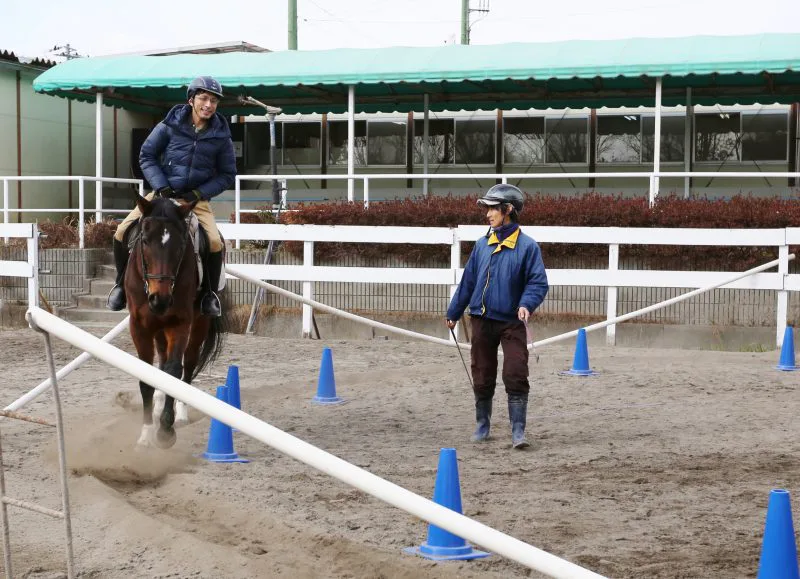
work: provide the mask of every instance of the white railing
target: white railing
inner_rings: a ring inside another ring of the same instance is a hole
[[[607,320],[613,320],[617,315],[617,287],[663,287],[684,288],[723,287],[727,289],[761,289],[777,291],[776,316],[776,345],[780,347],[787,322],[788,310],[788,291],[800,291],[800,274],[788,274],[789,246],[800,244],[800,228],[743,230],[642,228],[525,227],[524,231],[541,243],[608,244],[609,260],[607,269],[547,269],[550,285],[607,287]],[[313,282],[390,283],[450,285],[451,296],[461,278],[461,241],[473,241],[486,234],[487,226],[460,226],[455,229],[439,228],[244,224],[220,224],[220,230],[229,241],[253,240],[304,241],[304,257],[302,265],[279,265],[235,264],[236,270],[259,280],[303,281],[303,298],[313,299]],[[619,270],[619,245],[647,245],[731,246],[776,247],[778,252],[778,271],[774,273],[757,273],[730,283],[726,281],[740,272],[724,272]],[[451,263],[449,268],[370,268],[315,266],[313,259],[314,242],[352,242],[434,244],[451,245]],[[312,307],[303,304],[303,336],[312,335]],[[615,344],[615,323],[606,327],[607,343]]]
[[[297,460],[417,517],[498,554],[553,577],[566,578],[598,578],[602,576],[530,545],[411,492],[297,438],[159,370],[76,327],[38,308],[31,308],[26,315],[32,327],[51,334],[134,377],[147,383],[182,402]]]
[[[366,208],[370,202],[370,181],[407,179],[422,180],[450,179],[457,180],[500,180],[505,184],[510,179],[543,180],[570,179],[636,179],[648,181],[649,202],[653,206],[659,190],[659,179],[664,178],[719,178],[723,179],[770,178],[800,179],[800,172],[640,172],[619,172],[525,173],[408,173],[342,174],[323,174],[236,175],[234,189],[234,203],[235,223],[240,223],[240,213],[257,213],[258,209],[241,209],[241,181],[265,182],[275,180],[279,181],[283,192],[282,203],[286,205],[288,182],[300,180],[349,181],[348,202],[354,202],[354,183],[359,180],[362,184],[363,202]]]
[[[0,225],[0,235],[7,244],[11,238],[22,238],[26,240],[27,261],[0,261],[0,277],[19,277],[27,279],[27,301],[29,306],[39,306],[39,257],[38,252],[39,232],[35,224],[27,223],[14,224],[4,223]]]
[[[10,224],[10,213],[78,213],[79,247],[84,248],[85,212],[85,182],[132,184],[138,185],[140,195],[144,196],[144,181],[139,179],[116,178],[84,176],[0,176],[3,183],[3,223]],[[42,208],[26,208],[22,207],[11,209],[9,182],[25,182],[28,181],[66,182],[73,181],[78,181],[78,209],[61,207],[52,209]],[[97,187],[95,198],[95,222],[100,223],[103,218],[103,213],[127,213],[134,207],[132,202],[131,208],[122,210],[103,209],[102,188]]]

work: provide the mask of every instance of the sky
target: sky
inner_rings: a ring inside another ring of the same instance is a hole
[[[103,0],[2,0],[0,19],[0,50],[14,51],[17,55],[62,60],[52,48],[68,44],[84,56],[95,56],[243,40],[273,50],[287,49],[288,0],[264,0],[257,2],[222,2],[218,0],[138,0],[126,3]],[[532,0],[471,0],[471,7],[488,6],[489,12],[471,12],[470,44],[648,37],[708,35],[737,35],[776,32],[798,32],[800,0],[725,1],[711,0],[571,0],[567,3]],[[459,42],[461,0],[405,0],[397,3],[384,0],[298,0],[298,49],[313,50],[345,47],[434,46]]]

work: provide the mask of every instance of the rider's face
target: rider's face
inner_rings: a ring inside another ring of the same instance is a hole
[[[220,99],[215,95],[203,92],[199,92],[190,100],[194,113],[202,120],[207,120],[211,118],[216,111]]]

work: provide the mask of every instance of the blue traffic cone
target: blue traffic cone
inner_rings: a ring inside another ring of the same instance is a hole
[[[462,538],[434,525],[430,524],[428,528],[428,537],[426,542],[418,547],[412,547],[404,549],[405,553],[416,554],[435,561],[450,560],[466,560],[487,557],[489,553],[476,550]],[[462,515],[462,508],[458,470],[455,448],[443,448],[440,452],[439,463],[434,492],[433,501]]]
[[[592,370],[589,365],[588,346],[587,348],[586,332],[584,328],[580,328],[578,332],[573,364],[571,369],[559,373],[563,375],[589,376],[597,375],[598,373]]]
[[[312,402],[316,404],[328,405],[332,405],[344,403],[346,401],[336,395],[336,389],[332,358],[332,353],[330,348],[326,347],[323,352],[318,383],[317,393],[314,397]]]
[[[240,383],[239,380],[239,368],[235,365],[231,365],[228,370],[225,387],[227,388],[227,397],[228,403],[238,409],[241,409]]]
[[[795,358],[793,332],[793,328],[790,326],[786,326],[779,362],[776,368],[783,371],[794,371],[800,369],[800,367],[795,365]]]
[[[224,423],[212,418],[211,421],[207,447],[207,451],[200,456],[205,459],[214,462],[241,462],[246,463],[250,461],[242,458],[234,451],[233,444],[233,433],[231,427]],[[228,403],[227,394],[227,388],[224,386],[217,386],[217,398]]]
[[[800,579],[796,546],[792,518],[789,492],[782,489],[773,489],[770,494],[767,513],[758,574],[758,579]]]

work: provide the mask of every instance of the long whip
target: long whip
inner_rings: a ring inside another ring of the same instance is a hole
[[[466,373],[468,377],[470,383],[474,390],[474,384],[473,384],[471,375],[467,366],[461,349],[458,341],[455,335],[453,328],[450,328],[450,331],[457,348],[460,357]]]

